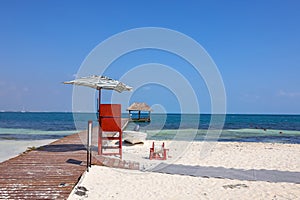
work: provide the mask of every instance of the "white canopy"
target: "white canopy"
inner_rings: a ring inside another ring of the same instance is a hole
[[[70,81],[64,82],[64,84],[70,84],[90,87],[99,90],[101,89],[114,90],[120,93],[124,91],[131,91],[132,89],[133,88],[123,83],[105,76],[103,76],[91,75],[93,76],[83,77]]]

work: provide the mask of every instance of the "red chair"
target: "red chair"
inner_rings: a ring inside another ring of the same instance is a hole
[[[122,138],[121,117],[121,105],[119,104],[101,104],[100,107],[99,127],[98,146],[98,154],[101,155],[119,155],[122,160]],[[103,145],[103,141],[111,141],[114,140],[119,142],[115,145],[111,145],[107,146]],[[108,149],[114,149],[118,151],[116,152],[104,152],[104,150],[110,150]]]
[[[159,160],[166,160],[167,158],[167,151],[170,149],[166,149],[164,143],[164,141],[161,147],[155,147],[154,141],[152,144],[152,148],[151,146],[150,151],[149,159],[152,160],[152,159]]]

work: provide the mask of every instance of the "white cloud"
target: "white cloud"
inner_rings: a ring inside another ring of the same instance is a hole
[[[282,90],[281,89],[278,93],[279,96],[286,97],[292,97],[290,98],[296,97],[300,97],[300,92],[289,92]]]
[[[261,99],[261,97],[259,95],[255,94],[250,94],[246,93],[241,95],[241,99],[244,101],[253,101],[251,102],[256,101],[257,101]]]

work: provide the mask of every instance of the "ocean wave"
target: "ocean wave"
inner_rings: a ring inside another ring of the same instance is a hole
[[[271,135],[269,134],[276,135],[300,135],[300,131],[289,130],[285,130],[267,129],[228,129],[226,130],[225,128],[224,132],[236,133],[253,134],[266,134]]]

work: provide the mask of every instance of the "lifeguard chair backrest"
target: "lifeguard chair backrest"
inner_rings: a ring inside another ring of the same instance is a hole
[[[101,121],[100,119],[101,124],[100,124],[103,131],[120,131],[121,129],[121,104],[101,104],[100,107],[100,115]]]

